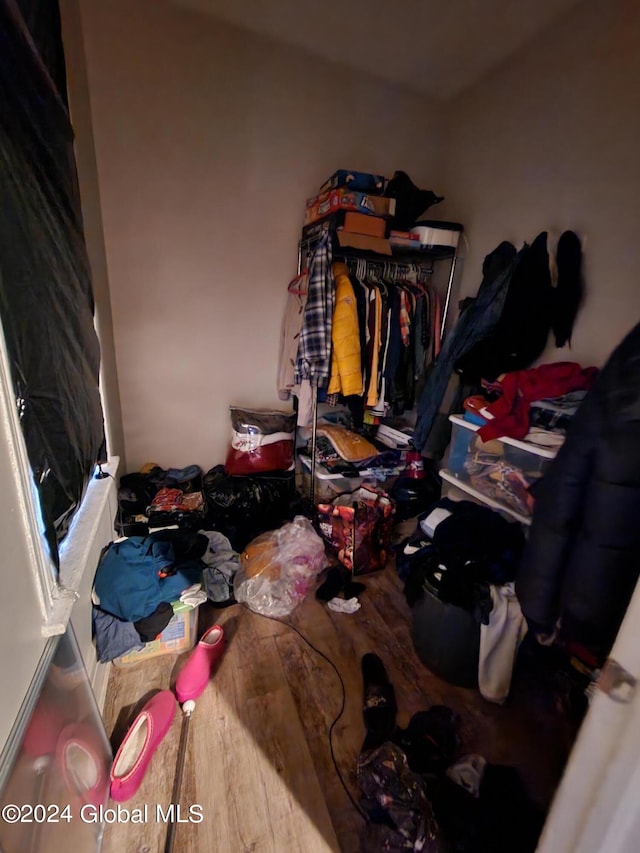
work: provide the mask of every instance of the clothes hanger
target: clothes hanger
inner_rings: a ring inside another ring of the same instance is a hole
[[[304,268],[288,285],[288,292],[297,295],[307,295],[308,289],[308,269]]]

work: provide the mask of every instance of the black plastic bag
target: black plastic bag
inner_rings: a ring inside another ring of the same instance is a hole
[[[210,469],[204,478],[204,490],[208,507],[208,522],[211,528],[220,531],[229,539],[234,550],[240,552],[254,538],[264,532],[275,529],[291,518],[290,508],[295,496],[295,485],[294,472],[277,474],[258,474],[244,477],[227,475],[222,464]]]

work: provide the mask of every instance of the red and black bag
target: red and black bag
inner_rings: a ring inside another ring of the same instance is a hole
[[[331,502],[318,504],[317,509],[320,532],[327,543],[336,551],[339,561],[355,575],[362,574],[382,569],[387,561],[390,551],[394,503],[385,492],[365,485],[351,492],[346,492],[336,496]]]

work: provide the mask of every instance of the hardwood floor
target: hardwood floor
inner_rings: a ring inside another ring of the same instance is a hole
[[[180,802],[182,818],[187,820],[189,805],[202,806],[203,822],[178,824],[174,850],[178,853],[314,853],[318,851],[358,851],[362,822],[336,776],[329,747],[328,729],[341,708],[342,692],[335,671],[288,626],[259,616],[239,605],[217,611],[207,604],[200,608],[200,631],[216,622],[224,626],[229,645],[191,719]],[[503,708],[484,702],[476,691],[453,687],[432,675],[416,657],[410,636],[409,612],[394,568],[363,578],[368,590],[361,596],[362,608],[352,615],[334,613],[310,596],[288,620],[337,665],[346,689],[345,712],[333,731],[336,762],[351,793],[357,799],[356,760],[363,737],[360,661],[363,654],[374,650],[383,660],[395,688],[399,706],[398,723],[406,726],[412,714],[436,704],[447,704],[460,715],[463,752],[481,752],[490,762],[514,765],[520,768],[531,797],[546,808],[565,763],[571,737],[568,726],[528,684],[516,679],[511,701]],[[103,847],[104,852],[151,853],[164,850],[167,825],[156,820],[156,803],[166,808],[171,799],[182,716],[177,712],[171,730],[158,749],[136,798],[123,805],[130,809],[148,805],[146,824],[124,822],[107,825]],[[172,687],[187,654],[159,658],[124,669],[112,669],[104,720],[116,748],[134,716],[154,691]]]

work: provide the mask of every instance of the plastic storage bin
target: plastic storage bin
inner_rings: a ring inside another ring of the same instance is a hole
[[[112,662],[117,666],[128,666],[166,654],[182,652],[189,650],[195,645],[197,635],[199,607],[176,612],[158,638],[145,644],[143,649],[131,651]]]
[[[504,510],[519,520],[529,522],[533,511],[534,499],[530,489],[543,475],[546,468],[556,455],[557,448],[541,447],[528,442],[505,437],[483,443],[477,435],[480,426],[455,415],[449,418],[452,424],[452,435],[446,469],[441,472],[442,479],[457,485],[485,503]]]
[[[382,481],[378,480],[373,470],[363,470],[358,477],[346,477],[340,474],[330,473],[322,464],[317,464],[315,470],[315,489],[314,498],[315,502],[327,502],[340,493],[353,491],[365,483],[374,485],[379,488],[388,491],[404,468],[404,465],[388,470],[388,476]],[[311,474],[311,457],[301,455],[301,484],[302,492],[305,496],[309,495]]]

